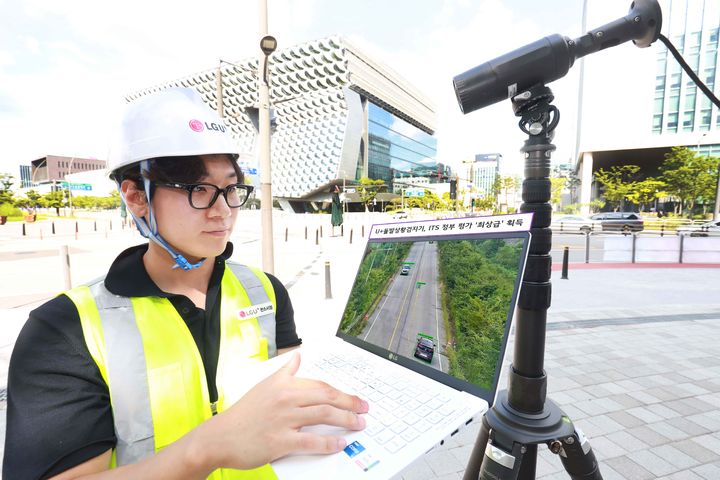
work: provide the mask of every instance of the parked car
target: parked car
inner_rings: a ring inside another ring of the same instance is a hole
[[[601,227],[603,231],[619,231],[623,232],[640,231],[644,230],[644,222],[638,213],[632,212],[602,212],[591,216],[590,219],[600,221]]]
[[[408,218],[408,213],[405,211],[395,211],[393,215],[393,219],[404,219]]]
[[[688,225],[682,226],[677,228],[677,232],[688,235],[693,237],[704,236],[708,236],[711,234],[716,234],[720,235],[720,221],[711,221],[701,224]]]
[[[571,231],[576,231],[578,230],[584,233],[591,231],[597,231],[601,230],[601,221],[595,220],[579,215],[562,215],[560,216],[553,216],[551,226],[554,232]]]
[[[435,344],[432,337],[421,333],[417,334],[417,341],[415,350],[414,355],[415,357],[431,363],[434,354]]]
[[[403,265],[401,268],[400,274],[405,276],[409,275],[410,270],[410,266],[408,265]]]

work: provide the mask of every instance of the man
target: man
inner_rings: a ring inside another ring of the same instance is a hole
[[[17,341],[10,361],[4,479],[134,478],[275,478],[270,461],[294,452],[333,453],[345,447],[343,439],[303,432],[303,425],[327,424],[355,430],[364,428],[367,403],[320,382],[293,377],[299,366],[299,356],[237,400],[243,367],[300,345],[295,329],[292,306],[285,287],[274,277],[252,268],[226,262],[233,250],[228,240],[240,208],[253,188],[245,184],[237,162],[237,150],[226,126],[192,89],[171,89],[138,99],[127,107],[117,144],[110,153],[110,173],[141,233],[151,241],[120,253],[105,278],[58,296],[32,312]]]

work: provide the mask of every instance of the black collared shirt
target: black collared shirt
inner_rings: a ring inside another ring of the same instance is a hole
[[[114,447],[116,441],[108,389],[85,343],[77,309],[68,297],[60,295],[32,311],[17,340],[11,357],[8,380],[7,425],[3,469],[3,479],[34,479],[50,477],[82,463]],[[206,297],[205,309],[198,308],[185,296],[165,293],[152,281],[144,267],[142,257],[147,250],[147,244],[130,248],[119,255],[110,268],[104,284],[111,293],[131,297],[155,296],[168,298],[186,323],[194,339],[203,362],[212,402],[218,398],[215,382],[220,340],[220,285],[226,260],[233,253],[230,242],[224,253],[215,259]],[[279,349],[301,344],[295,330],[293,308],[286,289],[276,277],[268,274],[276,295],[276,344]]]

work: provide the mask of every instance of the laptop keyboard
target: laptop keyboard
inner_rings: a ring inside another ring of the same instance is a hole
[[[361,357],[350,357],[329,354],[306,365],[305,375],[330,377],[335,386],[348,392],[356,394],[370,403],[370,410],[366,417],[367,426],[363,431],[391,453],[396,453],[412,441],[435,426],[442,424],[465,409],[462,402],[440,389],[422,388],[412,385],[405,379],[391,373],[378,373],[377,368]]]

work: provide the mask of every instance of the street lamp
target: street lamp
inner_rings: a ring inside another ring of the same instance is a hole
[[[259,64],[263,67],[258,69],[258,84],[259,102],[258,106],[259,140],[260,185],[261,195],[262,254],[263,270],[269,273],[274,274],[274,261],[272,221],[272,211],[273,207],[272,190],[270,139],[271,128],[270,117],[268,71],[268,57],[277,49],[277,42],[275,38],[267,34],[268,30],[267,13],[267,0],[259,0],[259,32],[261,36]]]

